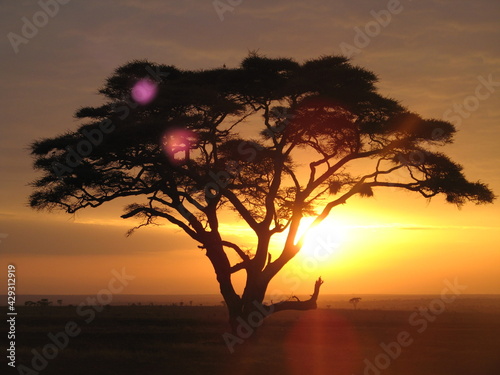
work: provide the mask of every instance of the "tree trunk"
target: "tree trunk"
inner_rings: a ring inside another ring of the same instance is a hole
[[[229,315],[229,319],[232,329],[237,317],[241,316],[242,307],[242,302],[240,297],[233,288],[231,277],[231,266],[222,246],[222,242],[217,237],[213,237],[205,242],[206,255],[209,259],[213,266],[220,289],[220,292],[223,297],[227,307]]]
[[[227,307],[229,315],[230,332],[226,332],[223,337],[229,350],[233,352],[236,344],[242,344],[248,339],[252,337],[256,331],[263,323],[266,317],[279,311],[288,310],[304,310],[315,309],[320,287],[323,282],[320,277],[316,282],[314,291],[309,300],[284,301],[270,305],[264,305],[263,302],[268,284],[272,277],[269,272],[262,271],[262,267],[252,266],[246,268],[247,274],[247,281],[242,298],[237,294],[233,287],[231,277],[232,273],[229,261],[225,253],[219,236],[212,235],[205,243],[206,254],[214,268],[223,298]]]
[[[261,285],[251,284],[246,286],[244,296],[238,305],[228,306],[229,316],[229,320],[231,328],[231,332],[227,332],[223,334],[223,338],[230,352],[234,353],[236,344],[243,344],[254,336],[257,330],[263,323],[266,317],[279,311],[288,310],[309,310],[317,308],[317,300],[320,288],[323,283],[321,277],[316,281],[313,294],[310,299],[303,301],[298,300],[292,301],[284,301],[270,305],[263,305],[263,300],[265,292]]]

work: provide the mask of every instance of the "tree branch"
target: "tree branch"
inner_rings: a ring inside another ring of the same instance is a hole
[[[199,234],[192,229],[186,224],[173,216],[169,214],[155,210],[151,208],[145,207],[139,207],[132,210],[125,214],[121,215],[122,218],[125,219],[135,216],[142,212],[147,213],[148,215],[161,217],[166,219],[172,223],[178,226],[186,232],[190,237],[199,242],[202,242]]]
[[[233,248],[236,252],[242,259],[244,261],[250,261],[250,257],[238,246],[235,244],[228,241],[222,241],[222,245],[228,247]]]
[[[231,267],[230,271],[231,273],[235,273],[243,269],[246,269],[248,265],[248,263],[246,262],[241,262]]]
[[[269,310],[273,313],[286,310],[311,310],[317,308],[317,299],[319,295],[320,287],[324,282],[320,277],[315,284],[314,291],[310,299],[303,301],[298,300],[294,301],[284,301],[270,305]]]
[[[316,179],[314,179],[314,174],[311,174],[307,185],[306,189],[304,189],[304,193],[306,197],[310,194],[320,185],[326,181],[329,177],[343,166],[350,161],[354,160],[368,157],[383,153],[384,153],[400,146],[403,141],[393,141],[383,148],[363,152],[359,153],[352,153],[344,157],[328,169],[320,176]]]
[[[221,191],[231,203],[236,210],[248,224],[256,233],[259,228],[258,224],[247,209],[233,192],[227,189],[221,189]]]

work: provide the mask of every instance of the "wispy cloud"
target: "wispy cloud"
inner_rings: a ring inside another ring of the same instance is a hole
[[[391,223],[389,224],[383,224],[361,225],[357,225],[341,226],[341,227],[353,229],[379,229],[402,230],[416,230],[414,231],[423,230],[500,230],[500,227],[496,226],[472,226],[450,225],[422,225],[414,224],[416,225],[409,224]]]

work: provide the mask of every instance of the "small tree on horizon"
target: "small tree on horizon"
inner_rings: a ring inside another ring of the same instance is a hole
[[[72,213],[122,198],[128,203],[122,218],[138,218],[143,221],[135,228],[167,221],[179,227],[202,248],[212,265],[234,329],[238,327],[238,318],[246,319],[252,312],[264,308],[273,313],[291,309],[306,310],[315,308],[322,280],[317,279],[311,298],[303,301],[287,300],[264,306],[263,301],[269,283],[301,249],[305,238],[298,230],[302,217],[314,216],[313,227],[325,219],[333,209],[355,196],[372,197],[376,189],[391,188],[415,192],[426,198],[443,195],[447,202],[460,206],[469,201],[479,204],[493,202],[494,194],[484,183],[467,181],[461,166],[436,149],[452,142],[455,129],[451,123],[435,119],[425,119],[377,92],[375,74],[352,64],[343,56],[325,56],[300,63],[288,58],[267,58],[251,53],[236,69],[222,68],[193,71],[142,61],[134,61],[117,68],[99,91],[104,97],[103,106],[81,107],[75,115],[84,122],[77,129],[55,137],[35,141],[31,146],[35,169],[43,174],[33,183],[34,191],[30,197],[30,206],[36,209],[60,209]],[[220,224],[229,218],[226,212],[235,212],[254,234],[257,247],[249,252],[230,240]],[[280,253],[274,260],[268,251],[271,238],[278,233],[287,234]],[[246,283],[243,291],[235,291],[231,277],[238,272],[246,272]],[[239,256],[239,261],[231,263],[230,251]]]
[[[358,303],[359,303],[362,298],[358,297],[354,297],[349,300],[349,304],[350,303],[352,304],[354,309],[356,310],[357,308]]]

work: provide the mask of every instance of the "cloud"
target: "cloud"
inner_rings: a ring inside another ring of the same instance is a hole
[[[384,224],[362,225],[345,226],[345,228],[360,229],[381,229],[412,230],[416,231],[423,230],[496,230],[500,229],[499,227],[491,226],[474,226],[452,225],[415,225],[407,224],[392,223],[388,224]]]
[[[8,238],[3,240],[0,249],[2,254],[11,256],[22,255],[95,255],[128,255],[132,254],[141,255],[166,252],[177,250],[188,250],[196,249],[196,243],[186,236],[168,228],[149,228],[140,230],[130,237],[125,236],[126,231],[133,225],[127,227],[118,225],[86,224],[67,222],[62,222],[55,220],[36,221],[26,220],[0,220],[1,231],[8,234]]]

